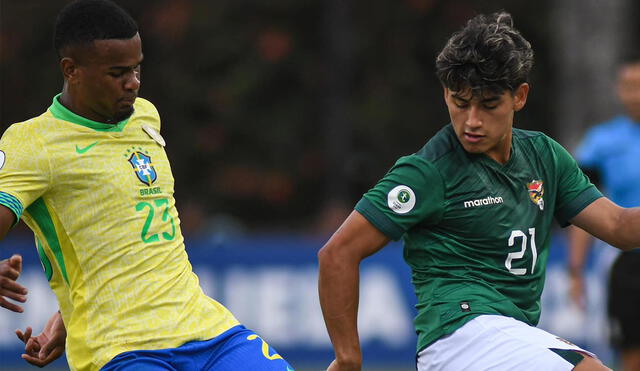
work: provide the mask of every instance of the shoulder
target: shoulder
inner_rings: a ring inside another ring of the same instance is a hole
[[[144,120],[159,130],[160,128],[160,118],[159,113],[157,109],[154,104],[144,98],[138,97],[135,102],[134,106],[136,119],[137,118]]]
[[[2,140],[5,141],[6,139],[15,138],[20,141],[25,141],[39,138],[43,133],[43,131],[56,119],[47,111],[39,116],[20,122],[10,125],[2,135]]]
[[[525,148],[529,148],[537,152],[547,150],[561,146],[558,142],[543,132],[516,128],[513,128],[513,141],[518,142],[521,146]]]
[[[460,150],[460,145],[451,124],[448,124],[438,131],[414,156],[430,162],[436,162],[444,157]]]
[[[551,138],[542,132],[538,131],[528,130],[516,128],[513,128],[513,137],[515,140],[524,141],[537,142],[554,141]]]

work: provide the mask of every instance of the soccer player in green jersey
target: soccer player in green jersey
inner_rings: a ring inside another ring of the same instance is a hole
[[[584,175],[564,148],[543,133],[513,128],[514,114],[525,106],[529,91],[528,76],[533,64],[533,52],[529,42],[514,28],[511,16],[503,12],[473,17],[462,30],[453,34],[437,58],[436,67],[451,121],[414,154],[400,158],[384,177],[362,197],[351,214],[319,252],[319,291],[321,306],[336,358],[329,366],[330,371],[360,370],[362,361],[357,328],[359,262],[382,248],[391,240],[404,239],[404,259],[412,270],[412,280],[418,301],[414,324],[418,335],[417,365],[418,371],[449,370],[607,370],[593,354],[535,327],[540,317],[540,298],[544,283],[553,218],[563,225],[574,224],[624,251],[640,246],[640,208],[622,208],[603,197]]]
[[[25,344],[24,360],[43,367],[65,352],[71,370],[254,370],[287,371],[293,369],[255,333],[243,327],[224,306],[204,294],[188,260],[174,198],[174,183],[162,136],[159,113],[150,102],[137,96],[141,83],[140,68],[143,58],[140,35],[135,21],[121,8],[109,0],[80,0],[68,4],[57,17],[54,41],[64,79],[63,88],[45,114],[10,126],[0,140],[0,238],[21,218],[33,230],[39,255],[47,278],[57,298],[60,310],[52,315],[41,335],[32,336],[32,328],[16,333]],[[21,269],[21,256],[16,255],[0,262],[0,306],[22,313],[20,302],[26,301],[27,289],[17,282]]]

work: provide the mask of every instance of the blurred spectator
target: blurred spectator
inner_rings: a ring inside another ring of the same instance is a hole
[[[599,182],[613,202],[625,207],[640,206],[640,191],[637,186],[640,182],[640,145],[640,53],[621,65],[618,75],[617,93],[625,109],[625,113],[590,129],[587,133],[576,154],[579,164],[594,182]],[[640,253],[636,251],[620,253],[615,259],[609,280],[608,307],[612,345],[616,350],[620,351],[623,371],[640,371],[640,317],[638,313],[640,302]],[[569,266],[571,280],[570,295],[579,306],[586,307],[583,269],[593,241],[591,236],[577,227],[571,227],[569,234],[570,259]],[[611,262],[606,253],[600,252],[601,264],[608,266]],[[606,246],[604,251],[617,253],[617,249]]]

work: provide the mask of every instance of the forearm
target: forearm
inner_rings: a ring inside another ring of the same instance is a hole
[[[359,369],[361,362],[361,353],[357,328],[357,318],[359,295],[359,261],[341,259],[325,249],[319,253],[319,298],[326,326],[333,345],[337,362]]]
[[[586,261],[586,259],[593,241],[592,237],[590,234],[576,226],[570,226],[568,232],[568,245],[569,263],[568,267],[570,275],[577,275],[581,274]]]

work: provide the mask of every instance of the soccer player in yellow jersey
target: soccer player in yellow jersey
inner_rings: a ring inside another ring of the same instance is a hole
[[[52,316],[40,335],[32,337],[31,328],[16,333],[25,343],[25,361],[42,367],[66,352],[70,368],[78,370],[292,370],[288,363],[253,332],[243,327],[226,308],[204,294],[187,258],[174,198],[174,182],[161,135],[159,114],[151,103],[137,96],[140,85],[140,68],[143,58],[141,40],[136,23],[122,8],[107,0],[79,0],[68,5],[60,12],[56,24],[54,43],[59,55],[64,81],[62,93],[54,97],[52,105],[40,116],[11,126],[3,135],[0,146],[0,238],[21,218],[36,235],[36,245],[48,280],[57,297],[60,310]],[[16,312],[23,311],[18,303],[26,301],[27,289],[17,282],[21,269],[21,256],[16,255],[0,262],[0,306]]]

